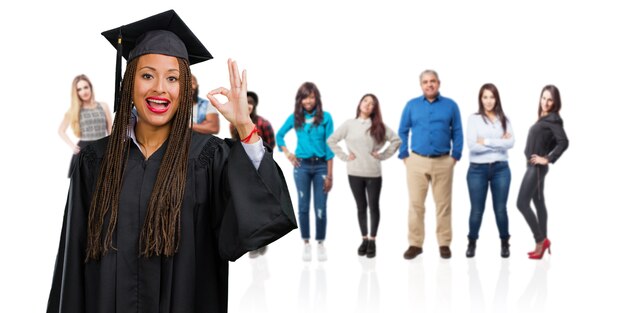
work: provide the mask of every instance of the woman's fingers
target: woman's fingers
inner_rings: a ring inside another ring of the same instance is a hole
[[[230,91],[222,86],[211,91],[207,94],[207,97],[213,106],[217,108],[217,109],[221,111],[221,107],[225,104],[223,104],[216,98],[214,96],[219,94],[220,95],[224,95],[222,96],[228,97]]]
[[[214,89],[210,91],[207,95],[208,96],[213,96],[219,94],[228,97],[229,91],[230,93],[229,89],[228,89],[224,87],[220,87],[215,89]]]
[[[228,63],[229,67],[230,84],[232,89],[239,88],[242,86],[241,80],[236,61],[229,59]]]

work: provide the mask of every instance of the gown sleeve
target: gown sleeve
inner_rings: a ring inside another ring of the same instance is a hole
[[[78,161],[71,170],[71,177],[68,195],[64,213],[63,224],[60,239],[59,248],[55,264],[52,285],[49,297],[47,309],[47,313],[68,312],[85,312],[84,275],[86,238],[88,214],[93,182],[91,173],[94,173],[92,167],[96,158],[96,154],[92,146],[88,146],[81,150]]]
[[[247,252],[264,246],[280,238],[297,227],[291,200],[284,176],[279,166],[273,161],[271,147],[267,146],[257,171],[240,143],[227,140],[215,149],[210,168],[211,181],[209,190],[212,194],[213,207],[218,215],[215,219],[220,222],[216,229],[219,253],[222,259],[234,261]]]

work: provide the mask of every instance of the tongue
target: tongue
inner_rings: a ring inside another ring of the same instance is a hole
[[[168,111],[168,106],[167,104],[157,103],[149,101],[147,101],[148,106],[150,110],[151,111],[155,113],[163,113],[167,111]]]
[[[167,104],[151,102],[152,101],[148,101],[149,105],[155,108],[162,109],[166,108],[167,106]]]

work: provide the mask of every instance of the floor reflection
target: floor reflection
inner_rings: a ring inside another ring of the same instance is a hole
[[[315,269],[311,269],[311,263],[307,263],[303,265],[301,272],[298,294],[298,312],[327,312],[327,296],[326,292],[327,288],[327,278],[323,263],[317,263]],[[314,281],[310,278],[314,274]],[[311,286],[315,284],[313,288]]]
[[[547,275],[550,265],[549,258],[537,261],[534,272],[524,292],[520,298],[517,306],[521,312],[544,312],[544,311],[548,297]]]
[[[382,312],[380,309],[380,294],[379,283],[376,268],[376,259],[374,258],[359,257],[359,261],[361,265],[361,274],[359,282],[356,308],[355,312],[366,312],[364,313]]]
[[[252,280],[250,285],[246,290],[241,299],[240,306],[240,312],[268,312],[268,309],[265,284],[270,277],[267,261],[266,257],[261,256],[254,259],[250,259],[250,261],[252,272]]]

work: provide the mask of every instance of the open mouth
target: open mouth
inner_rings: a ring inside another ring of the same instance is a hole
[[[160,114],[167,112],[169,108],[171,103],[168,99],[164,98],[156,97],[150,97],[145,100],[147,101],[146,102],[147,106],[150,111],[155,113]]]

